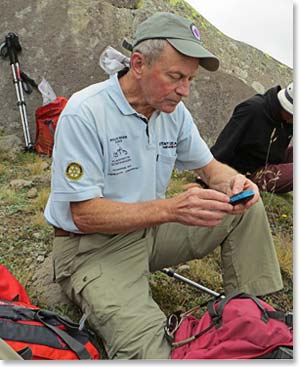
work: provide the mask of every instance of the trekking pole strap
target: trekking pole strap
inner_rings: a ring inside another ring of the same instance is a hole
[[[32,88],[30,87],[33,87],[37,89],[38,87],[37,83],[24,72],[22,71],[20,71],[20,76],[22,84],[23,89],[25,93],[30,94],[32,93]]]

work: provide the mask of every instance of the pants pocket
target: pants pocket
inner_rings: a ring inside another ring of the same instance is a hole
[[[83,289],[87,286],[93,281],[101,277],[102,273],[101,267],[99,263],[94,265],[95,266],[85,267],[82,269],[80,269],[72,275],[72,283],[76,294],[77,294],[81,293]]]
[[[109,283],[109,279],[104,277],[101,265],[97,260],[97,263],[92,263],[89,261],[72,274],[71,278],[71,282],[75,296],[76,303],[86,312],[94,314],[98,323],[97,328],[98,329],[100,325],[104,323],[119,311],[120,307],[118,303],[118,299],[113,286]]]

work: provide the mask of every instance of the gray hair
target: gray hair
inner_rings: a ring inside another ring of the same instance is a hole
[[[161,55],[167,42],[165,39],[148,39],[141,42],[136,46],[133,48],[133,52],[140,52],[141,54],[145,56],[146,62],[148,66],[150,66],[154,64],[154,63]]]

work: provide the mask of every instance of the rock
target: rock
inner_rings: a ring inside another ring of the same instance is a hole
[[[16,180],[12,180],[9,185],[13,188],[19,189],[29,187],[33,186],[32,185],[32,181],[30,181],[22,179],[14,179]]]
[[[28,191],[27,196],[27,198],[32,199],[37,197],[38,196],[38,192],[36,188],[32,188]]]
[[[293,78],[293,70],[245,43],[233,40],[219,31],[183,1],[140,0],[74,0],[70,1],[52,0],[29,0],[25,1],[15,0],[1,0],[1,13],[0,34],[3,40],[9,30],[17,32],[22,49],[19,58],[21,70],[26,70],[26,74],[39,83],[45,75],[56,94],[68,98],[75,92],[91,84],[108,78],[98,65],[100,53],[106,46],[110,45],[129,55],[120,45],[125,37],[130,42],[138,24],[147,17],[157,11],[168,11],[191,18],[199,27],[203,44],[207,48],[220,59],[220,69],[214,73],[210,73],[200,68],[189,97],[184,100],[204,138],[211,145],[229,118],[235,105],[257,92],[259,86],[253,83],[258,82],[267,89],[277,84],[284,86]],[[1,102],[0,129],[5,135],[15,134],[24,141],[19,109],[16,105],[17,100],[8,58],[1,58],[0,98]],[[30,133],[33,138],[36,131],[35,110],[42,105],[41,94],[34,89],[32,93],[24,96],[26,103]],[[37,20],[33,22],[24,20],[29,18]],[[8,149],[13,146],[10,142]]]
[[[254,81],[252,84],[253,89],[255,89],[257,93],[263,94],[263,92],[264,94],[266,90],[264,86],[259,82],[258,81]]]
[[[48,169],[50,165],[46,162],[45,161],[41,163],[41,170],[43,170],[43,171]]]
[[[180,265],[178,268],[178,272],[182,272],[191,270],[190,269],[190,266],[187,264],[183,264],[185,265]]]
[[[32,278],[33,282],[31,286],[36,296],[39,303],[46,305],[53,306],[72,305],[72,303],[66,296],[62,291],[59,285],[53,282],[52,256],[50,254],[44,261],[35,273]]]
[[[44,262],[45,258],[43,255],[39,255],[37,258],[37,262],[40,263]]]
[[[21,151],[23,148],[23,143],[19,137],[15,135],[8,135],[4,136],[1,136],[0,139],[0,149],[3,151],[15,151],[13,152]]]

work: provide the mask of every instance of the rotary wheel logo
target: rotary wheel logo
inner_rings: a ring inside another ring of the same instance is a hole
[[[68,165],[66,169],[66,176],[71,180],[79,180],[83,175],[83,170],[82,166],[79,163],[73,162],[69,164]]]

